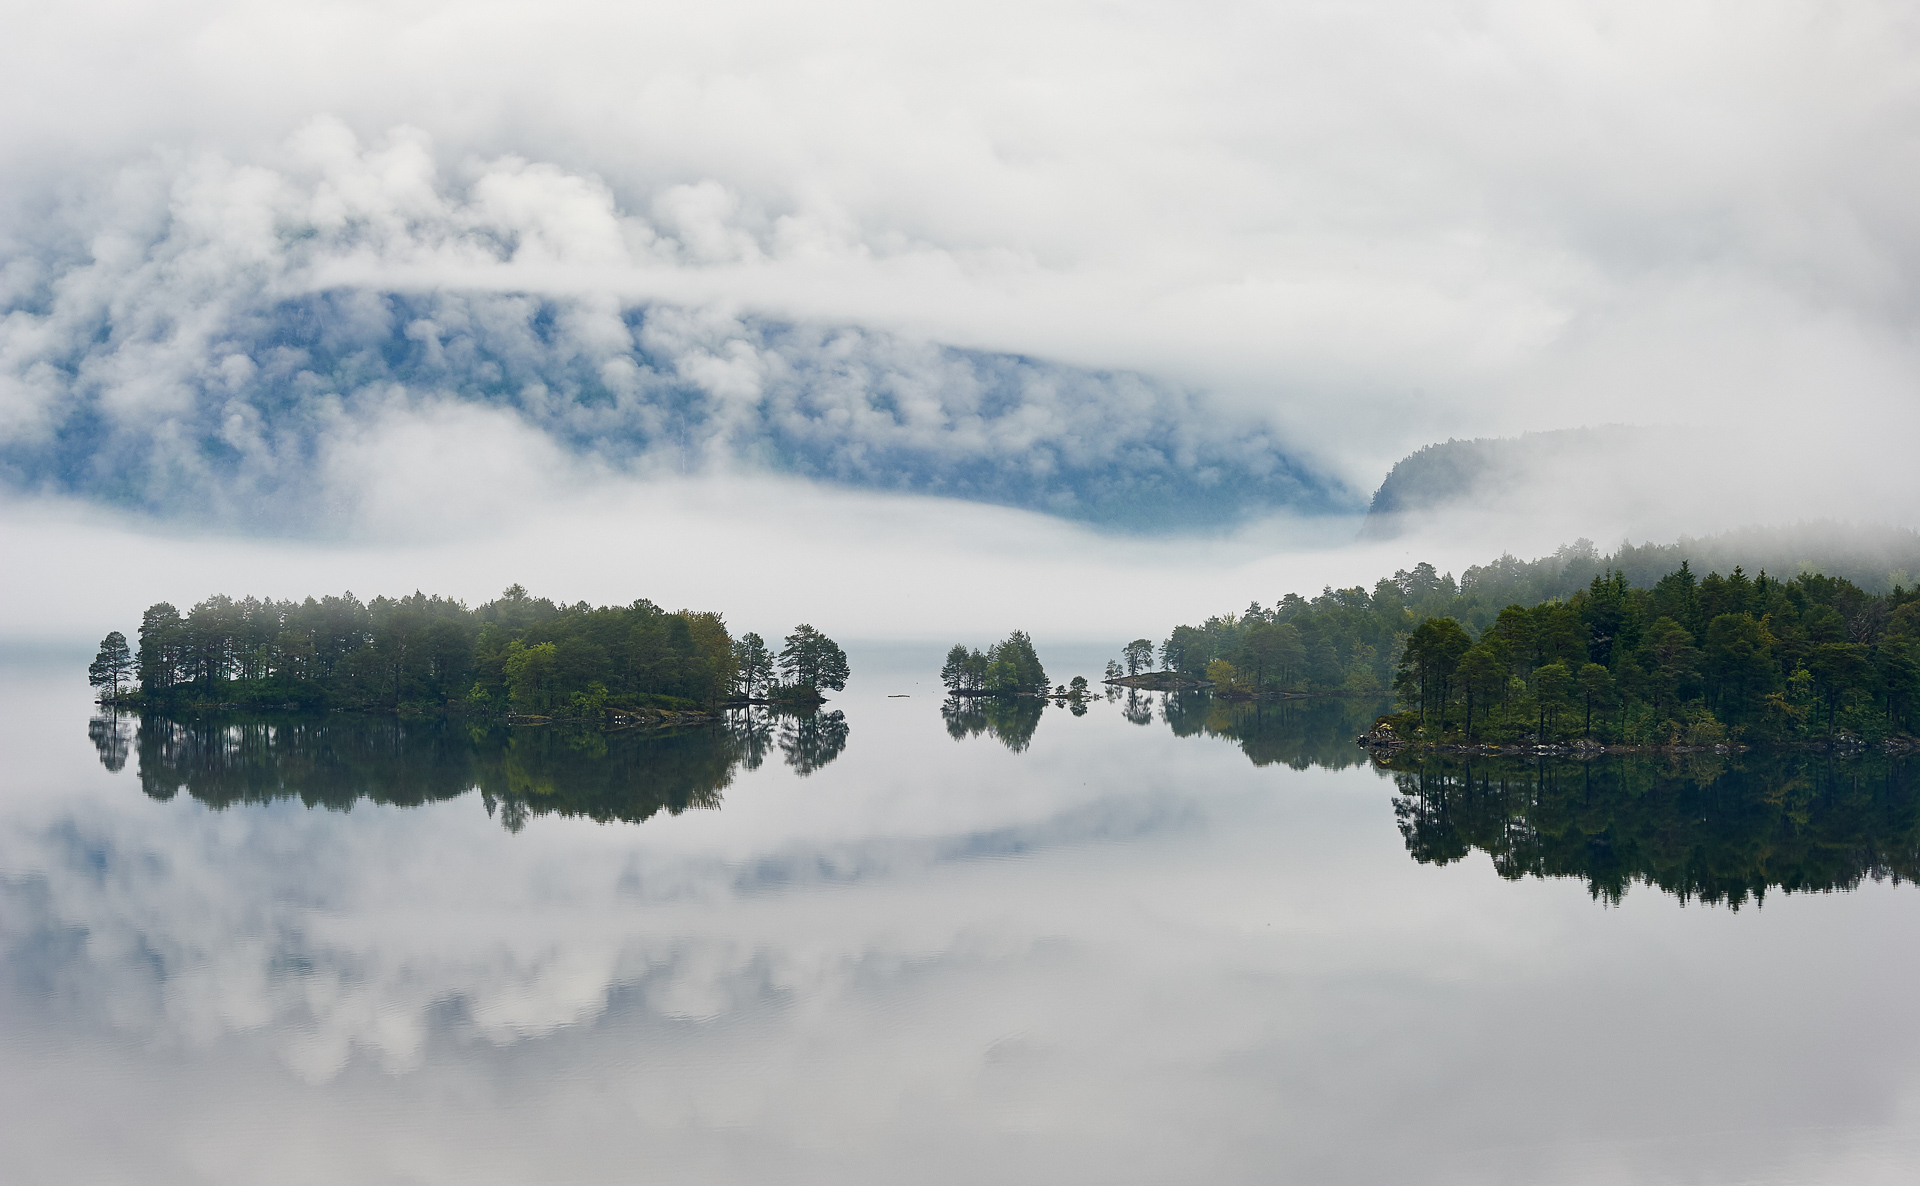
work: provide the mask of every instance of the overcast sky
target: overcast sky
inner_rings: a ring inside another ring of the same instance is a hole
[[[1395,554],[1337,549],[1392,461],[1431,440],[1619,422],[1692,427],[1725,444],[1683,478],[1666,455],[1611,458],[1539,498],[1556,513],[1407,546],[1464,562],[1484,552],[1827,513],[1913,523],[1915,183],[1920,166],[1920,17],[1909,4],[973,4],[87,4],[21,7],[0,54],[0,537],[43,563],[12,567],[0,592],[13,616],[96,618],[164,596],[433,588],[480,598],[515,578],[560,597],[691,599],[753,615],[832,618],[850,636],[1043,626],[1094,637],[1382,574]],[[1004,591],[1023,577],[1057,593],[1042,607]],[[147,578],[101,557],[146,548]]]

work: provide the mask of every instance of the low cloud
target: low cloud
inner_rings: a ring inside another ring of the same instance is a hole
[[[458,468],[490,476],[577,462],[641,474],[695,474],[744,466],[855,487],[952,496],[1134,527],[1223,525],[1284,505],[1317,512],[1351,506],[1353,493],[1295,460],[1266,426],[1162,380],[953,347],[872,328],[777,321],[719,306],[664,303],[624,294],[608,277],[757,262],[773,249],[737,224],[735,198],[714,183],[669,188],[654,200],[652,219],[620,210],[601,183],[513,158],[481,164],[457,185],[442,182],[424,135],[404,129],[365,149],[337,121],[320,120],[290,140],[276,169],[213,156],[148,164],[117,187],[125,199],[70,235],[14,259],[0,345],[4,457],[16,484],[170,513],[184,506],[253,528],[359,526],[329,514],[366,502],[356,468],[419,469],[423,486]],[[517,460],[487,450],[506,437],[489,412],[534,430]]]
[[[1134,616],[1165,625],[1251,598],[1366,582],[1418,558],[1456,567],[1576,538],[1671,538],[1755,521],[1841,517],[1912,522],[1904,442],[1920,429],[1920,361],[1909,332],[1920,229],[1908,198],[1919,161],[1908,63],[1920,34],[1893,4],[1856,5],[1842,14],[1761,2],[1738,25],[1653,8],[1540,8],[1534,4],[1217,9],[1204,19],[1153,8],[835,5],[828,16],[748,2],[670,11],[592,4],[551,5],[542,21],[434,4],[289,12],[187,3],[164,18],[113,4],[66,5],[0,55],[0,99],[35,115],[0,128],[0,472],[10,495],[5,532],[66,557],[52,531],[80,520],[103,547],[158,533],[160,553],[201,529],[248,531],[256,544],[194,543],[203,573],[259,571],[260,556],[293,554],[310,578],[290,595],[338,585],[318,556],[379,578],[484,596],[526,571],[498,557],[555,554],[555,537],[593,550],[615,534],[636,553],[661,558],[642,580],[572,557],[557,570],[591,597],[696,585],[674,562],[733,577],[779,564],[813,574],[822,556],[871,595],[850,617],[891,634],[939,581],[956,619],[1003,631],[1016,557],[1058,587],[1127,580]],[[1576,425],[1675,425],[1686,445],[1530,468],[1489,504],[1456,508],[1380,554],[1332,553],[1391,463],[1425,443]],[[1088,634],[1141,631],[1121,608],[1027,610]],[[1005,511],[1161,532],[1132,542]],[[71,586],[47,564],[15,580],[22,597]],[[756,593],[688,588],[688,603],[742,605]],[[822,574],[794,582],[790,596],[829,588]],[[257,542],[298,533],[311,551]]]

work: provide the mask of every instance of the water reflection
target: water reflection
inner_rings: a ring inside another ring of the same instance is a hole
[[[1446,864],[1484,850],[1503,877],[1581,877],[1596,898],[1616,904],[1636,881],[1691,900],[1737,907],[1762,901],[1767,892],[1848,891],[1867,879],[1920,880],[1920,795],[1908,760],[1873,756],[1848,759],[1790,752],[1766,755],[1662,757],[1616,756],[1584,762],[1404,755],[1389,764],[1398,791],[1395,808],[1408,851],[1419,863]],[[1202,691],[1154,693],[1108,690],[1124,721],[1149,726],[1157,717],[1174,735],[1233,741],[1255,767],[1347,769],[1371,760],[1354,741],[1389,704],[1379,699],[1224,700]],[[1017,753],[1028,749],[1047,702],[1024,699],[951,699],[941,709],[949,734],[958,740],[986,733]]]
[[[951,697],[942,704],[941,713],[949,735],[957,741],[985,733],[1016,753],[1025,751],[1029,746],[1047,705],[1045,700],[1035,697]]]
[[[895,1181],[939,1164],[987,1181],[1260,1182],[1896,1181],[1914,1146],[1902,1118],[1920,1059],[1909,1025],[1914,894],[1770,895],[1764,911],[1682,910],[1660,893],[1602,911],[1573,888],[1422,865],[1488,850],[1507,876],[1574,876],[1617,892],[1636,879],[1738,904],[1774,887],[1837,888],[1914,869],[1914,810],[1905,766],[1792,762],[1408,763],[1377,778],[1351,740],[1373,705],[1353,700],[1251,705],[1119,691],[1082,717],[1029,700],[1019,716],[966,716],[958,746],[927,701],[849,700],[889,734],[848,751],[844,721],[755,715],[676,737],[461,728],[350,717],[169,723],[101,717],[78,746],[84,709],[33,691],[15,697],[15,776],[0,825],[0,1083],[12,1105],[5,1179],[248,1182],[285,1176],[289,1148],[313,1180],[619,1181],[639,1164],[672,1181]],[[504,809],[578,813],[509,837],[470,800],[439,810],[369,809],[477,789]],[[704,784],[727,805],[695,826],[600,829],[586,822],[701,806]],[[281,801],[282,810],[162,810],[125,787],[137,771],[151,793],[211,802]],[[804,796],[762,792],[744,771],[821,770]]]
[[[1589,761],[1403,755],[1388,763],[1396,788],[1395,810],[1408,852],[1421,863],[1446,864],[1483,850],[1503,877],[1579,877],[1597,899],[1616,903],[1636,881],[1689,900],[1740,906],[1779,891],[1850,890],[1866,879],[1920,880],[1920,797],[1909,761],[1873,756],[1841,760],[1810,753],[1736,756],[1610,757]],[[141,788],[156,800],[184,793],[215,808],[296,798],[310,806],[346,811],[358,801],[413,806],[478,792],[489,814],[513,832],[540,814],[639,823],[659,814],[718,808],[737,771],[757,769],[775,753],[801,777],[818,772],[845,752],[850,728],[842,711],[736,711],[723,724],[664,732],[468,726],[456,720],[406,721],[338,715],[305,719],[220,717],[186,721],[101,715],[89,722],[88,733],[104,766],[117,772],[136,754]],[[1229,702],[1198,691],[1168,694],[1130,691],[1107,699],[1127,722],[1149,726],[1158,718],[1176,737],[1230,740],[1258,767],[1346,769],[1369,761],[1353,740],[1386,707],[1372,698]],[[939,710],[946,730],[957,741],[986,735],[1017,754],[1028,751],[1050,701],[1022,698],[949,698]]]
[[[116,710],[109,709],[93,717],[88,724],[89,739],[95,747],[102,765],[109,771],[117,773],[125,767],[131,745],[131,727],[128,719]]]
[[[1339,770],[1366,762],[1365,752],[1353,743],[1389,705],[1382,699],[1309,698],[1274,701],[1232,701],[1215,698],[1203,691],[1166,694],[1161,717],[1178,737],[1203,735],[1235,741],[1256,767],[1280,763],[1298,771],[1316,767]]]
[[[842,711],[785,711],[779,715],[778,744],[787,765],[803,777],[819,770],[834,760],[845,750],[850,729]]]
[[[804,777],[834,761],[845,749],[850,728],[839,710],[736,710],[723,724],[662,731],[468,725],[456,720],[401,720],[340,715],[308,718],[218,716],[189,720],[142,716],[133,742],[142,790],[163,801],[182,792],[215,808],[296,798],[310,807],[347,810],[360,800],[403,807],[448,800],[478,789],[487,811],[516,832],[533,816],[550,814],[638,824],[657,814],[718,807],[738,768],[757,769],[776,747],[787,765]],[[128,749],[125,725],[109,716],[91,721],[88,732],[108,770],[124,767]]]
[[[1409,854],[1422,863],[1447,864],[1478,849],[1489,854],[1502,877],[1582,877],[1596,898],[1617,903],[1634,882],[1657,887],[1682,899],[1731,905],[1760,902],[1771,888],[1790,893],[1851,890],[1867,879],[1920,880],[1920,802],[1911,761],[1875,756],[1838,760],[1825,755],[1791,753],[1766,755],[1660,757],[1616,756],[1591,761],[1492,759],[1451,756],[1403,757],[1393,761],[1397,814]]]

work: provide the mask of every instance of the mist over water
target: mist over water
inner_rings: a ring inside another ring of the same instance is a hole
[[[1211,1181],[1482,1181],[1688,1180],[1726,1172],[1808,1182],[1873,1180],[1912,1143],[1903,995],[1918,799],[1905,767],[1870,758],[1807,771],[1707,756],[1680,763],[1370,767],[1351,734],[1379,705],[1335,700],[1260,706],[1125,691],[963,726],[930,685],[937,648],[853,647],[855,682],[828,706],[844,722],[826,751],[751,725],[652,737],[522,727],[505,735],[428,720],[97,719],[63,668],[8,666],[3,685],[10,790],[0,809],[0,1084],[15,1114],[0,1148],[16,1173],[254,1182],[299,1146],[310,1180],[380,1179],[402,1162],[465,1181],[623,1177],[637,1160],[684,1181],[784,1178],[1163,1181],[1200,1168]],[[104,1102],[122,1116],[115,1143],[85,1141],[83,1117]],[[1046,652],[1062,676],[1105,650]]]

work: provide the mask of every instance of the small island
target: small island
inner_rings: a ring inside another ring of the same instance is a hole
[[[754,632],[733,639],[718,611],[666,610],[643,598],[625,606],[566,605],[533,596],[517,584],[474,610],[453,599],[421,594],[361,602],[350,593],[297,602],[214,596],[181,613],[168,602],[151,606],[142,617],[135,651],[119,630],[104,638],[89,673],[104,705],[171,713],[237,708],[257,712],[361,711],[407,715],[449,711],[519,723],[566,720],[614,726],[652,726],[715,721],[721,708],[758,704],[818,706],[827,690],[843,690],[851,673],[843,649],[808,623],[794,627],[777,654]]]
[[[1084,677],[1076,677],[1071,690],[1063,685],[1056,691],[1050,687],[1048,676],[1026,631],[1015,630],[1005,639],[984,651],[957,644],[950,650],[939,675],[950,697],[1084,696],[1088,684]]]

